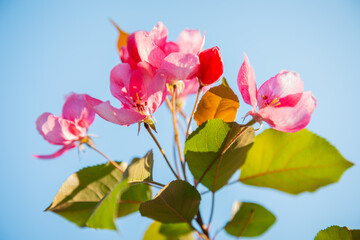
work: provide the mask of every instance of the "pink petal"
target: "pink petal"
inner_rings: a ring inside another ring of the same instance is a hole
[[[139,122],[141,122],[146,116],[139,113],[132,109],[128,109],[124,108],[118,109],[115,108],[110,105],[109,101],[105,102],[103,102],[97,99],[93,98],[86,94],[85,98],[88,104],[99,116],[108,121],[117,124],[125,126]]]
[[[165,100],[167,93],[167,89],[165,84],[167,78],[160,72],[162,71],[158,71],[151,81],[152,82],[148,85],[147,94],[147,105],[150,112],[151,116],[163,102]]]
[[[252,67],[246,54],[244,52],[244,61],[239,71],[237,81],[239,89],[243,98],[244,102],[252,106],[253,107],[252,112],[255,112],[257,104],[257,100],[256,98],[257,94],[257,90],[254,71]]]
[[[127,46],[124,46],[123,48],[122,46],[119,52],[120,58],[122,62],[122,63],[126,63],[130,64],[130,65],[134,70],[136,67],[137,63],[129,56],[129,52],[128,51]]]
[[[255,118],[259,118],[265,121],[273,128],[280,131],[289,132],[295,132],[300,130],[306,127],[310,121],[311,115],[315,109],[317,105],[317,101],[310,91],[303,93],[301,98],[299,102],[293,107],[270,107],[272,106],[265,107],[259,110],[257,114],[254,115]]]
[[[164,47],[164,51],[166,56],[170,54],[171,53],[175,52],[179,52],[179,47],[177,43],[170,41],[168,43],[167,41]]]
[[[194,77],[198,74],[199,68],[199,59],[197,55],[186,53],[175,52],[170,54],[166,57],[161,65],[160,69],[165,70],[168,74],[169,72],[170,76],[169,80],[181,80],[190,79]]]
[[[147,100],[149,94],[151,94],[152,93],[148,93],[148,88],[152,85],[152,81],[151,81],[156,71],[152,69],[151,65],[145,62],[139,62],[138,67],[138,69],[133,72],[130,79],[129,86],[129,92],[128,94],[134,102],[143,101]]]
[[[153,29],[149,34],[153,39],[156,45],[160,47],[162,49],[164,49],[166,42],[166,38],[167,40],[168,33],[167,29],[162,22],[159,22]]]
[[[153,39],[147,32],[143,31],[139,31],[130,35],[127,40],[127,46],[129,54],[130,57],[136,62],[145,61],[149,63],[155,67],[160,67],[161,63],[165,56],[165,54],[160,47],[156,45]]]
[[[87,129],[91,124],[94,120],[95,116],[95,112],[92,111],[87,105],[83,94],[80,94],[70,93],[66,98],[65,104],[64,104],[62,112],[62,117],[65,119],[75,122],[78,127]]]
[[[44,113],[36,120],[36,127],[38,131],[44,138],[46,140],[52,144],[59,145],[66,145],[74,141],[80,139],[78,138],[86,133],[86,129],[82,132],[77,129],[74,122],[64,119],[60,117],[56,117],[50,113]]]
[[[127,98],[130,81],[131,76],[133,71],[130,65],[126,63],[122,63],[124,64],[119,64],[112,69],[110,75],[110,90],[113,96],[119,100],[120,100],[123,105],[129,107],[130,105],[128,98]]]
[[[185,53],[187,53],[198,54],[203,48],[205,40],[205,34],[203,38],[199,30],[197,30],[186,29],[181,32],[177,41],[177,43],[179,47],[179,51]]]
[[[48,155],[32,155],[35,157],[41,159],[50,159],[58,157],[63,154],[67,151],[71,149],[76,147],[76,144],[75,143],[71,143],[71,144],[66,145],[62,148],[56,152],[52,154]]]
[[[275,99],[279,100],[279,107],[295,106],[300,99],[304,90],[303,82],[300,78],[299,74],[293,71],[282,71],[282,72],[273,77],[268,80],[259,88],[258,93],[258,99],[257,97],[259,108],[261,108],[272,103]]]

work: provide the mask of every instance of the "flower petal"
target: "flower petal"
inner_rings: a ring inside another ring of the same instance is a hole
[[[75,122],[78,127],[87,129],[91,124],[94,120],[95,116],[95,112],[92,111],[87,105],[84,96],[84,94],[80,94],[70,93],[66,98],[65,104],[64,104],[62,112],[62,117],[65,119]]]
[[[179,51],[185,53],[199,54],[200,51],[202,51],[204,45],[205,39],[205,34],[202,38],[200,31],[198,30],[186,29],[181,32],[177,41],[177,43],[179,47]]]
[[[254,71],[252,67],[246,54],[244,52],[244,61],[239,71],[237,80],[238,86],[242,96],[245,103],[250,105],[253,107],[252,112],[254,113],[256,109],[257,103],[257,90]]]
[[[187,53],[175,52],[170,54],[166,57],[161,65],[160,69],[165,71],[170,74],[169,78],[167,79],[170,81],[175,80],[181,80],[190,79],[194,77],[198,74],[199,68],[199,59],[197,55]]]
[[[306,127],[310,121],[311,115],[315,109],[317,105],[317,101],[310,91],[303,93],[301,98],[299,102],[293,107],[274,107],[270,106],[260,109],[253,117],[258,118],[265,121],[273,128],[280,131],[287,132],[295,132],[300,130]]]
[[[74,122],[64,119],[60,117],[56,117],[50,113],[44,113],[40,116],[39,116],[36,122],[36,127],[38,131],[44,138],[46,140],[52,144],[59,145],[66,145],[74,141],[79,139],[79,136],[83,136],[86,132],[86,129],[82,132],[75,126]]]
[[[130,79],[133,71],[130,65],[126,63],[122,63],[124,64],[119,64],[112,69],[110,75],[110,90],[113,96],[119,100],[123,105],[127,107],[131,105],[130,104],[129,99],[124,96],[127,96],[130,82]]]
[[[179,47],[177,43],[170,41],[168,43],[167,41],[164,47],[164,51],[166,56],[170,54],[171,53],[175,52],[179,52]]]
[[[154,40],[153,39],[147,32],[143,31],[137,31],[129,36],[128,39],[127,45],[129,56],[136,62],[145,61],[149,63],[155,67],[160,67],[161,63],[165,56],[165,54],[161,48],[155,44]]]
[[[56,152],[52,154],[48,155],[32,155],[35,157],[41,159],[50,159],[58,157],[63,154],[67,151],[71,149],[76,147],[76,143],[73,143],[66,145],[62,148]]]
[[[273,77],[268,80],[259,88],[258,93],[258,97],[257,97],[259,108],[265,107],[266,105],[270,104],[275,100],[280,102],[279,107],[285,107],[289,106],[290,107],[295,106],[300,99],[304,90],[304,86],[303,82],[300,78],[299,74],[293,71],[282,71],[282,72]]]
[[[158,22],[157,26],[155,26],[151,32],[149,34],[153,39],[156,45],[160,47],[162,49],[164,49],[166,42],[167,37],[168,35],[168,31],[167,29],[162,22]]]
[[[110,105],[109,101],[105,102],[103,102],[95,98],[93,98],[86,94],[85,98],[89,106],[90,107],[101,117],[106,120],[113,123],[125,126],[139,122],[141,122],[146,116],[139,113],[132,109],[120,108],[122,109],[117,109]]]
[[[223,73],[223,63],[219,48],[218,47],[214,47],[200,52],[199,57],[200,65],[199,74],[199,78],[200,82],[204,85],[208,85],[213,83],[219,80],[219,79]]]

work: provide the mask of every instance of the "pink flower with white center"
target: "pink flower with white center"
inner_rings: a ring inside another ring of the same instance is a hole
[[[246,115],[251,115],[256,121],[260,122],[265,121],[274,129],[285,132],[296,132],[306,127],[310,121],[311,116],[317,105],[317,101],[310,91],[304,92],[304,88],[303,83],[299,76],[296,72],[283,70],[278,74],[268,80],[257,90],[254,71],[245,53],[244,55],[244,62],[240,69],[237,80],[239,88],[245,103],[246,103],[252,106],[252,110]],[[256,112],[257,106],[260,109]]]
[[[125,126],[140,122],[151,122],[152,115],[165,99],[166,93],[164,89],[165,87],[165,77],[160,73],[156,73],[156,69],[148,63],[143,61],[137,64],[137,68],[135,70],[127,63],[123,63],[116,66],[112,69],[110,76],[110,88],[112,95],[120,101],[122,105],[122,108],[118,109],[110,105],[110,101],[104,102],[86,95],[85,98],[88,104],[99,116],[108,121],[117,124]]]
[[[50,143],[56,145],[62,145],[62,148],[53,154],[47,155],[35,155],[33,156],[42,159],[49,159],[58,157],[70,149],[76,147],[78,141],[80,141],[85,138],[88,128],[94,120],[95,114],[87,105],[83,94],[70,93],[66,98],[61,115],[57,117],[50,113],[44,113],[36,120],[36,126],[39,133]]]

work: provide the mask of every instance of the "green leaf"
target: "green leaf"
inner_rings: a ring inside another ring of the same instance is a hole
[[[254,203],[244,202],[242,203],[237,201],[234,205],[234,214],[231,220],[226,224],[225,229],[228,234],[238,237],[242,236],[247,237],[253,237],[258,236],[262,234],[269,228],[273,225],[277,218],[269,211],[260,205]]]
[[[145,233],[143,239],[144,240],[194,240],[194,239],[191,232],[188,232],[184,234],[186,235],[180,234],[182,235],[176,234],[180,231],[177,228],[178,225],[182,229],[184,224],[163,224],[159,222],[155,222],[150,225],[148,229]],[[163,226],[166,225],[172,225],[171,229],[175,230],[173,235],[165,235],[160,231],[164,228]]]
[[[129,183],[147,181],[152,181],[153,159],[153,153],[151,149],[143,158],[137,158],[133,159],[131,163],[128,167],[124,176],[128,178]]]
[[[123,179],[123,181],[116,185],[114,189],[104,198],[102,199],[96,207],[87,221],[86,224],[89,227],[97,229],[104,229],[117,230],[116,226],[114,222],[117,216],[118,206],[118,202],[120,198],[121,193],[127,189],[128,185],[127,181]]]
[[[167,236],[177,236],[184,235],[189,233],[193,230],[188,223],[162,223],[159,230],[160,233]]]
[[[345,240],[359,240],[360,238],[360,230],[353,230],[346,227],[332,226],[324,230],[321,230],[317,235],[315,238],[315,240],[340,240],[338,239]]]
[[[255,144],[248,153],[246,162],[241,169],[241,175],[239,180],[244,183],[250,185],[273,188],[282,191],[293,194],[297,194],[306,191],[312,192],[321,187],[338,181],[344,171],[353,165],[342,157],[335,147],[334,147],[324,139],[305,129],[295,133],[290,133],[280,132],[272,129],[268,129],[256,137]]]
[[[97,210],[98,206],[106,212],[107,207],[101,207],[104,201],[111,205],[113,198],[119,198],[117,207],[113,208],[115,213],[118,212],[116,217],[124,216],[133,212],[137,211],[141,202],[151,199],[151,189],[149,186],[140,184],[127,187],[120,185],[121,187],[117,186],[122,180],[123,174],[111,164],[108,163],[85,168],[71,175],[60,188],[51,205],[46,210],[58,214],[81,227],[87,227],[89,218],[93,218],[90,225],[95,228],[109,228],[114,229],[114,225],[110,224],[105,226],[94,224],[95,220],[92,214],[101,215],[101,210]],[[126,169],[126,164],[118,162],[123,169]]]
[[[222,119],[226,122],[232,122],[236,119],[237,110],[240,106],[238,98],[232,90],[227,83],[225,78],[223,78],[222,84],[218,86],[214,87],[207,91],[201,99],[199,103],[196,111],[194,116],[194,120],[196,120],[198,126],[210,119],[218,118]]]
[[[180,180],[176,180],[169,183],[162,189],[158,193],[155,198],[149,201],[143,202],[140,206],[140,212],[142,216],[148,217],[160,222],[165,223],[169,223],[190,222],[194,217],[198,211],[199,206],[201,198],[199,193],[195,187],[184,181]]]
[[[184,151],[186,160],[192,173],[197,180],[208,170],[201,182],[205,186],[211,191],[215,192],[226,184],[233,174],[244,164],[247,154],[253,143],[255,135],[252,127],[244,127],[234,122],[232,123],[226,123],[220,119],[211,119],[196,129],[188,138],[186,142]],[[241,135],[229,149],[220,157],[226,146],[230,144],[231,140],[239,133],[243,133]]]

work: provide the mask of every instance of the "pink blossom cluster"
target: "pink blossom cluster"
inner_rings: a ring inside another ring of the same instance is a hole
[[[176,97],[182,98],[195,93],[217,81],[223,73],[223,63],[219,48],[213,47],[203,51],[205,38],[199,31],[186,29],[181,32],[176,42],[167,40],[168,30],[160,21],[150,32],[144,31],[136,31],[127,37],[127,45],[122,47],[119,52],[122,63],[115,66],[110,72],[110,93],[121,102],[122,107],[119,109],[112,106],[109,101],[104,102],[85,94],[70,94],[66,99],[62,114],[57,117],[49,113],[42,114],[36,121],[37,129],[44,139],[52,144],[64,146],[58,151],[50,155],[34,155],[39,158],[54,158],[73,148],[86,137],[87,131],[94,119],[95,113],[107,121],[124,126],[136,123],[151,121],[153,114],[162,104],[171,89],[177,88]],[[316,106],[316,100],[310,92],[304,92],[303,83],[298,74],[292,71],[283,71],[268,80],[257,91],[254,72],[245,54],[245,60],[240,69],[238,77],[238,85],[245,103],[250,104],[253,109],[248,113],[258,122],[266,121],[271,127],[281,131],[293,132],[303,129],[309,123],[311,115]],[[256,107],[260,108],[256,113]]]

